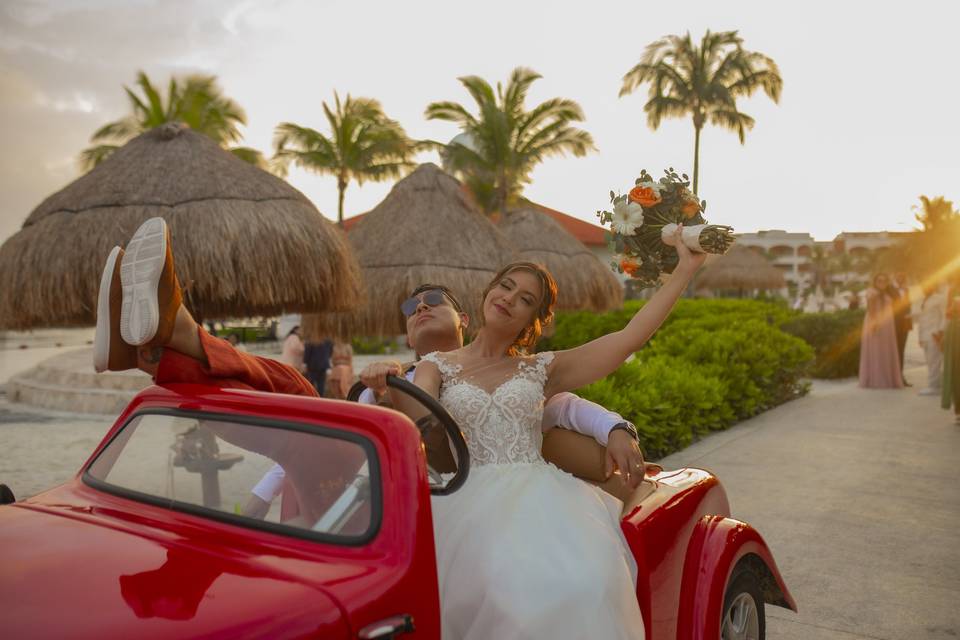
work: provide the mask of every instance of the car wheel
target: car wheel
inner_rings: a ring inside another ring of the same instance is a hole
[[[751,572],[742,572],[731,580],[724,597],[723,614],[721,632],[721,640],[765,640],[765,618],[764,603],[757,578]]]

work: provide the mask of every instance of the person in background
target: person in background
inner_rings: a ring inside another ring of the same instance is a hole
[[[946,325],[943,341],[943,350],[942,405],[943,409],[949,409],[952,403],[956,424],[960,427],[960,271],[953,276],[947,295]]]
[[[303,360],[305,367],[305,375],[321,397],[324,395],[326,384],[327,373],[329,368],[333,345],[331,339],[316,341],[308,341],[304,349]]]
[[[877,273],[873,279],[872,286],[866,293],[866,309],[861,334],[861,346],[859,370],[859,385],[863,388],[900,388],[904,387],[897,348],[897,340],[894,316],[894,300],[891,294],[890,277],[884,273]]]
[[[329,385],[325,392],[326,397],[337,399],[346,399],[348,393],[354,382],[353,363],[352,365],[353,351],[350,342],[336,341],[333,346],[330,371],[328,378]]]
[[[289,332],[283,342],[280,361],[296,369],[302,373],[306,373],[306,368],[304,360],[305,347],[301,338],[299,326],[294,326]]]
[[[912,304],[906,274],[902,272],[897,272],[894,277],[894,281],[890,289],[890,293],[893,299],[894,307],[894,321],[901,379],[904,386],[911,386],[903,376],[904,356],[907,337],[912,328]]]
[[[226,339],[236,350],[245,352],[247,350],[240,340],[240,335],[234,332],[227,335]]]
[[[922,284],[924,296],[919,313],[915,315],[919,343],[924,352],[928,371],[927,386],[918,395],[941,395],[943,356],[943,338],[946,325],[946,294],[937,284],[928,281]]]

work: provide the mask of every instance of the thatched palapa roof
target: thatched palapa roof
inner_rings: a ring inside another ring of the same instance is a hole
[[[520,259],[545,265],[554,277],[558,286],[557,309],[604,311],[621,307],[623,299],[623,287],[608,265],[603,264],[597,256],[553,219],[534,205],[529,205],[507,212],[497,225],[517,251]]]
[[[473,320],[480,317],[480,293],[499,268],[514,258],[513,250],[504,236],[471,202],[458,181],[431,163],[425,163],[396,184],[385,199],[353,227],[348,237],[360,265],[367,294],[365,304],[353,313],[312,315],[303,318],[306,338],[333,335],[397,335],[405,333],[406,327],[399,306],[413,288],[423,283],[441,284],[451,288]]]
[[[358,266],[342,231],[323,217],[306,197],[282,180],[234,157],[204,136],[175,123],[139,135],[90,172],[42,202],[27,219],[20,231],[0,246],[0,330],[52,326],[93,325],[100,272],[111,247],[124,244],[143,220],[160,215],[169,223],[179,278],[186,287],[187,306],[203,319],[276,314],[285,311],[348,310],[361,295]]]
[[[729,290],[741,291],[778,289],[786,286],[783,272],[771,264],[762,256],[748,248],[734,246],[728,253],[709,262],[696,276],[696,289]]]

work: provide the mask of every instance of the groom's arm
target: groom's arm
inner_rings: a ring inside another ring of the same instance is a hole
[[[598,404],[580,397],[570,392],[563,392],[553,395],[545,405],[541,429],[545,431],[555,426],[566,428],[592,437],[602,445],[607,446],[609,433],[614,426],[627,422],[620,414],[610,411]]]

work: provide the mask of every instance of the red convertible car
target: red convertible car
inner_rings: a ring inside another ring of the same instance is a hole
[[[346,402],[187,385],[147,388],[132,401],[73,481],[18,502],[6,491],[0,511],[0,638],[105,638],[440,638],[440,615],[430,496],[455,492],[469,474],[469,454],[457,426],[441,406],[404,380],[390,379],[389,384],[422,398],[447,431],[460,462],[452,479],[429,469],[419,431],[405,415],[386,409]],[[710,472],[682,468],[650,476],[626,499],[621,525],[639,567],[637,593],[649,639],[763,639],[765,603],[796,609],[763,538],[749,525],[731,518],[724,489]],[[277,464],[284,468],[283,496],[257,515],[249,509],[252,487]]]

